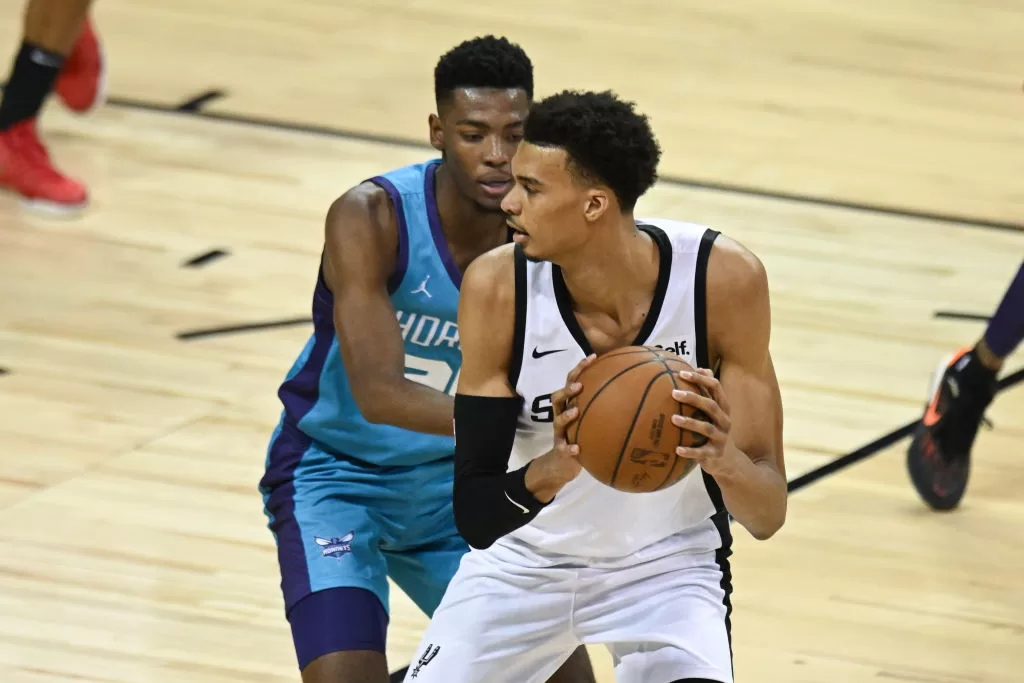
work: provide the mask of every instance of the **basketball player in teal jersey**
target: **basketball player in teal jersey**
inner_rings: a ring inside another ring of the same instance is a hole
[[[465,42],[443,56],[435,68],[436,114],[429,117],[430,142],[442,158],[397,169],[355,187],[336,200],[327,214],[325,246],[313,297],[314,331],[278,392],[285,409],[268,448],[265,474],[260,483],[270,527],[277,542],[284,598],[302,677],[306,683],[383,683],[390,680],[385,655],[389,575],[428,616],[433,613],[468,547],[455,528],[452,507],[453,467],[453,394],[461,362],[456,310],[463,271],[477,256],[509,240],[500,202],[513,184],[509,164],[519,142],[533,91],[532,65],[524,51],[506,40],[489,36]],[[551,680],[592,682],[589,660],[581,650]]]

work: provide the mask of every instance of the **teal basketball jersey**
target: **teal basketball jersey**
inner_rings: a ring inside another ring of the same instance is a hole
[[[457,321],[458,291],[462,277],[452,258],[442,232],[434,192],[434,179],[440,160],[434,160],[401,168],[369,180],[386,190],[397,214],[399,247],[396,267],[387,284],[405,345],[405,374],[408,379],[454,395],[461,361]],[[450,437],[417,433],[388,425],[372,424],[364,418],[351,392],[346,370],[339,348],[333,321],[333,296],[326,284],[321,266],[314,293],[312,307],[314,330],[278,392],[284,407],[281,428],[291,426],[326,450],[378,466],[410,466],[452,457],[455,441]]]

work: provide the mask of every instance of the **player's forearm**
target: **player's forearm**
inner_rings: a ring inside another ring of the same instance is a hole
[[[736,467],[727,473],[721,473],[715,477],[723,496],[723,501],[730,514],[756,538],[762,540],[769,538],[783,526],[786,515],[788,490],[786,480],[767,462],[755,462],[741,452],[736,452]]]
[[[372,423],[389,425],[416,432],[448,436],[452,436],[453,398],[447,394],[403,378],[396,380],[369,380],[365,389],[359,391],[353,386],[356,400],[365,419]]]
[[[460,535],[474,548],[487,548],[499,538],[531,522],[544,506],[527,489],[525,481],[526,467],[509,472],[507,468],[515,434],[520,399],[459,395],[455,400],[455,417],[456,439],[453,503],[455,522]]]
[[[531,495],[523,482],[526,467],[502,474],[464,473],[456,475],[453,499],[454,516],[458,532],[470,546],[480,549],[487,548],[500,538],[531,522],[544,506]]]

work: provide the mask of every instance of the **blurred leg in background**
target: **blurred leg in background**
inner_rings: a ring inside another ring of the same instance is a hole
[[[83,184],[61,173],[54,165],[38,134],[37,119],[48,96],[55,91],[66,107],[77,113],[88,113],[102,104],[105,93],[104,64],[100,45],[88,15],[92,0],[29,0],[25,12],[23,40],[15,56],[0,104],[0,186],[15,192],[35,208],[61,213],[82,208],[88,203],[88,192]]]
[[[956,507],[965,493],[969,475],[971,450],[985,411],[998,390],[997,377],[1006,358],[1011,355],[1024,338],[1024,263],[1022,263],[982,336],[973,347],[962,348],[936,370],[927,409],[917,427],[906,459],[911,479],[920,496],[931,507],[938,510],[948,510]]]

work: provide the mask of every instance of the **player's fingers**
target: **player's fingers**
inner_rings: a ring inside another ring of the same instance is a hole
[[[712,398],[698,394],[694,392],[683,390],[673,390],[672,394],[673,398],[682,403],[689,405],[702,411],[718,426],[724,429],[728,417],[717,403]]]
[[[562,412],[568,407],[572,405],[572,399],[582,390],[582,385],[577,382],[573,382],[553,393],[551,399],[553,408],[555,412],[556,416]]]
[[[557,437],[564,438],[568,427],[572,422],[578,418],[579,410],[577,406],[572,406],[556,414],[554,421],[554,429]]]
[[[577,381],[585,368],[592,363],[596,356],[596,354],[590,354],[578,363],[569,373],[567,377],[567,385],[571,385]]]
[[[558,447],[563,455],[570,457],[574,459],[578,459],[580,451],[578,444],[572,444],[564,443],[558,446]]]
[[[689,382],[705,390],[705,393],[718,403],[728,412],[728,410],[724,403],[724,394],[719,381],[709,369],[701,368],[694,372],[686,371],[682,371],[678,373],[679,377],[685,381]]]
[[[696,461],[698,464],[702,464],[707,455],[706,446],[696,447],[680,447],[675,448],[675,454],[679,457]]]
[[[709,439],[715,438],[718,431],[717,427],[709,422],[679,415],[673,415],[671,419],[673,424],[682,429],[703,435]]]

